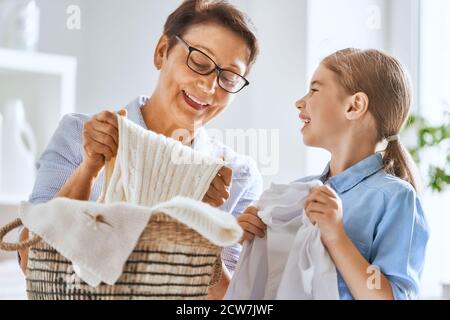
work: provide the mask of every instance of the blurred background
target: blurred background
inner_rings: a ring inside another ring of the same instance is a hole
[[[294,104],[307,90],[311,76],[321,59],[336,50],[349,47],[382,49],[398,57],[409,70],[414,88],[414,106],[410,126],[404,130],[404,138],[419,163],[426,186],[422,199],[431,230],[431,236],[423,279],[421,299],[450,299],[450,213],[449,178],[450,46],[450,0],[235,0],[229,1],[247,13],[256,27],[262,51],[250,77],[251,85],[240,94],[226,112],[208,126],[214,136],[222,137],[230,146],[253,157],[263,173],[266,188],[271,182],[286,183],[303,176],[320,173],[329,159],[328,153],[303,146],[300,134],[300,124]],[[158,76],[153,64],[153,52],[166,18],[182,2],[178,0],[157,1],[139,0],[0,0],[0,165],[0,226],[16,217],[18,203],[27,198],[34,182],[35,162],[45,148],[61,117],[69,112],[96,113],[105,109],[115,110],[142,94],[151,95]],[[0,299],[25,299],[24,283],[13,254],[0,253]],[[257,133],[256,147],[250,133]],[[227,133],[234,132],[236,136],[228,137]]]

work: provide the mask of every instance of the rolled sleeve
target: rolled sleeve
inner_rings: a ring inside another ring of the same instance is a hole
[[[83,120],[80,115],[70,114],[63,117],[51,139],[49,145],[40,158],[38,162],[36,179],[33,190],[29,198],[29,202],[35,204],[47,202],[55,197],[55,196],[82,161],[82,134]]]
[[[82,139],[83,115],[69,114],[62,118],[47,147],[37,163],[37,173],[36,178],[31,195],[29,197],[28,201],[33,204],[45,203],[53,199],[81,162],[82,158]],[[24,227],[23,226],[17,229],[17,238],[19,239],[21,233]]]
[[[386,200],[386,212],[378,226],[373,245],[373,260],[372,264],[379,267],[381,271],[389,280],[393,291],[394,298],[399,300],[410,299],[415,299],[419,293],[420,285],[420,277],[423,269],[427,242],[429,237],[429,233],[422,206],[413,189],[404,188]]]

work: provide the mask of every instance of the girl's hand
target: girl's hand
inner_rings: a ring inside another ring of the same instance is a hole
[[[204,197],[202,201],[214,207],[221,207],[228,199],[230,195],[229,190],[231,185],[232,177],[232,169],[225,166],[220,169],[215,177],[211,183],[209,188]]]
[[[108,111],[103,111],[91,118],[83,127],[83,161],[82,166],[95,174],[101,170],[105,164],[105,162],[110,160],[116,156],[117,154],[119,138],[117,117],[115,113]],[[127,116],[126,109],[121,109],[118,114],[125,117]]]
[[[345,236],[345,232],[342,219],[343,219],[343,212],[341,200],[334,190],[327,186],[320,186],[322,187],[313,188],[305,203],[305,212],[313,224],[317,223],[321,231],[321,237],[322,241],[327,248],[331,243],[339,242]]]
[[[254,240],[255,235],[261,238],[265,236],[267,226],[263,222],[257,215],[258,209],[254,207],[250,206],[237,218],[238,223],[244,231],[243,239],[241,239],[241,243],[246,240]]]

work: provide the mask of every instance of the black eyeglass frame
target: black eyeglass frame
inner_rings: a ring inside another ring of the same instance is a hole
[[[250,85],[250,82],[244,77],[233,71],[221,68],[211,57],[202,51],[196,48],[191,46],[184,40],[180,36],[176,35],[175,38],[189,49],[189,53],[187,57],[186,63],[190,70],[200,75],[204,75],[205,76],[209,75],[215,71],[217,71],[217,82],[220,88],[221,88],[227,92],[233,94],[237,94],[246,87]],[[202,73],[198,71],[193,69],[189,64],[189,60],[191,55],[195,51],[200,53],[205,56],[214,64],[215,68],[210,71],[206,73]],[[226,71],[236,75],[244,80],[244,83],[240,89],[236,91],[230,91],[224,88],[220,83],[220,78],[221,74]]]

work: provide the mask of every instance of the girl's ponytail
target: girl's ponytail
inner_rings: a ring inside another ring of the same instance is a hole
[[[421,191],[421,186],[420,179],[418,173],[418,169],[409,152],[399,139],[399,136],[387,137],[388,143],[383,155],[384,169],[387,173],[400,178],[410,183],[418,193]]]

